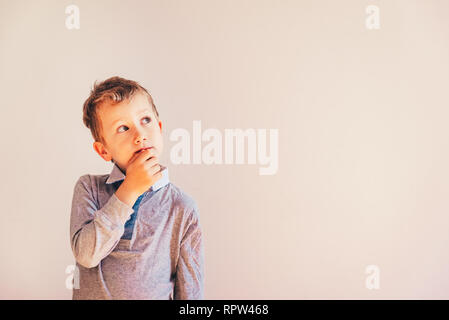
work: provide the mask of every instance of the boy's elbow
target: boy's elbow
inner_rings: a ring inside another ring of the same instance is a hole
[[[88,269],[93,268],[98,266],[100,261],[97,261],[93,259],[81,259],[77,258],[76,260],[78,263],[80,265]]]
[[[78,264],[86,268],[93,268],[98,266],[100,262],[100,260],[91,255],[87,255],[83,252],[82,254],[83,250],[79,250],[78,246],[75,244],[72,250],[76,261]]]
[[[76,250],[78,252],[74,252],[76,261],[82,266],[86,268],[93,268],[98,266],[100,262],[100,259],[96,258],[95,256],[83,254],[80,254],[80,251]]]

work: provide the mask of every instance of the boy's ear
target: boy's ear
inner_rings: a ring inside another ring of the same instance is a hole
[[[161,133],[162,133],[162,123],[163,122],[159,121],[159,125]]]
[[[110,161],[112,160],[112,156],[101,142],[96,141],[93,143],[93,147],[96,152],[106,161]]]

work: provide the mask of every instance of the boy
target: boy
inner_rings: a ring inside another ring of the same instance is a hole
[[[83,112],[83,123],[89,128],[95,141],[93,145],[95,151],[106,161],[112,161],[114,165],[110,175],[85,175],[79,178],[74,189],[70,226],[70,239],[77,266],[79,288],[73,288],[73,299],[203,299],[203,283],[204,273],[202,233],[200,226],[198,209],[193,199],[169,181],[167,168],[157,162],[163,149],[162,126],[157,110],[149,93],[136,82],[118,77],[113,77],[95,85],[84,105]]]

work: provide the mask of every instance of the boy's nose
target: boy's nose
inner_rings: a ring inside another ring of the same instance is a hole
[[[136,137],[135,140],[135,144],[141,144],[143,140],[144,141],[147,140],[146,137],[145,137],[141,135],[140,135]]]
[[[144,141],[147,140],[147,139],[144,133],[139,131],[135,133],[137,134],[136,135],[134,140],[135,144],[141,144],[143,140]]]

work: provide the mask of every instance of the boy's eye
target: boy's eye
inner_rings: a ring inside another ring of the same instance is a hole
[[[121,133],[119,132],[123,132],[129,129],[128,128],[127,126],[121,126],[117,129],[117,132]]]
[[[118,134],[119,133],[124,132],[128,130],[129,128],[127,126],[123,125],[121,126],[117,129]],[[141,119],[144,124],[147,124],[151,122],[151,118],[149,117],[145,117]]]

